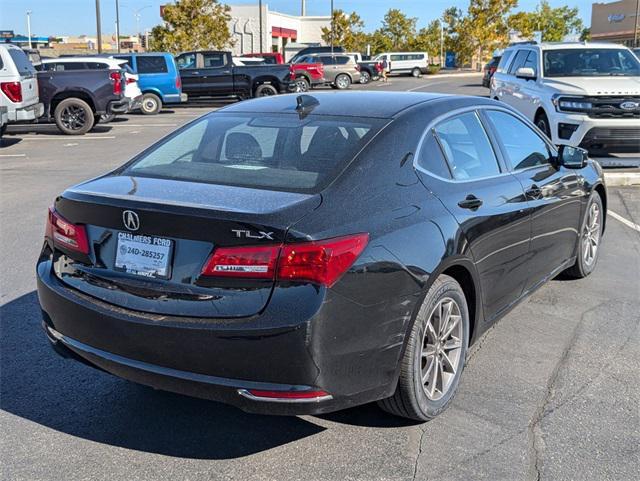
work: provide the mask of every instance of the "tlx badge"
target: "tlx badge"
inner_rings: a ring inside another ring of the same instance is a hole
[[[240,230],[232,229],[231,231],[235,234],[237,238],[263,239],[268,240],[274,240],[272,236],[275,233],[271,232],[257,231],[257,233],[249,230]]]

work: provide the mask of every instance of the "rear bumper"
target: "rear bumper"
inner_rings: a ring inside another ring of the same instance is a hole
[[[129,99],[125,97],[124,98],[114,101],[109,102],[107,109],[107,113],[112,114],[119,114],[126,113],[129,109]]]
[[[346,312],[338,319],[335,314],[345,310],[344,301],[323,302],[325,293],[309,287],[283,289],[281,302],[275,298],[264,312],[251,318],[229,319],[196,319],[151,315],[117,307],[85,295],[66,286],[52,273],[50,260],[42,257],[37,266],[38,292],[47,337],[57,352],[126,379],[160,389],[231,404],[249,412],[287,415],[314,414],[334,411],[390,396],[395,388],[396,368],[401,346],[387,347],[386,336],[372,346],[369,338],[360,343],[351,341],[344,331],[345,322],[359,324],[352,317],[356,312]],[[318,399],[289,401],[254,399],[245,390],[282,391],[324,390],[330,395]],[[353,334],[365,338],[378,332],[364,333],[355,326]],[[371,318],[363,314],[362,321],[371,322]]]
[[[139,95],[139,96],[129,99],[128,111],[133,111],[138,109],[141,107],[143,95]]]
[[[162,100],[164,104],[168,104],[183,103],[188,101],[188,95],[185,93],[179,93],[174,94],[165,94],[162,96]]]
[[[8,122],[13,122],[30,121],[40,118],[44,113],[44,107],[43,103],[39,102],[25,107],[8,110]]]

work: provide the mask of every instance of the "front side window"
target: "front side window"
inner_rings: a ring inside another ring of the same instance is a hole
[[[470,112],[439,123],[434,129],[446,156],[453,177],[458,180],[467,180],[493,176],[500,173],[498,162],[488,137],[476,113]]]
[[[164,56],[140,56],[137,60],[138,73],[142,74],[155,73],[164,73],[168,72],[167,65]]]
[[[545,51],[543,56],[544,72],[545,77],[567,77],[574,76],[579,77],[602,76],[640,76],[640,61],[627,49],[600,48],[584,49],[574,49],[552,50]]]
[[[179,69],[193,69],[197,68],[196,61],[196,53],[187,53],[179,55],[176,59]]]
[[[519,50],[514,59],[509,69],[509,74],[515,75],[518,69],[524,66],[530,50]]]
[[[502,73],[503,73],[507,72],[509,64],[509,62],[513,54],[513,51],[505,51],[500,59],[497,69],[497,72]]]
[[[537,77],[538,69],[538,56],[536,52],[534,51],[530,51],[528,56],[527,57],[523,66],[523,67],[528,68],[532,68]]]
[[[379,119],[335,117],[310,115],[303,119],[296,115],[247,114],[221,113],[208,116],[187,127],[143,156],[124,167],[122,171],[123,175],[154,177],[190,181],[299,192],[316,192],[336,177],[353,158],[384,125],[387,121]]]
[[[548,146],[537,133],[523,122],[512,115],[502,111],[488,110],[486,114],[494,128],[496,134],[506,153],[509,161],[514,170],[518,170],[550,163],[550,152]]]

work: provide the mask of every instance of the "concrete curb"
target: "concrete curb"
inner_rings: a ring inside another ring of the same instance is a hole
[[[605,172],[604,175],[606,184],[608,187],[619,186],[640,186],[640,172],[626,172],[622,173],[610,172]]]

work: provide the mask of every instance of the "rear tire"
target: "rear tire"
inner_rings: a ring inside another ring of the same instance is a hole
[[[591,274],[595,269],[599,255],[602,235],[603,208],[601,196],[596,192],[593,192],[587,205],[582,223],[576,251],[576,260],[573,266],[564,271],[565,276],[576,279],[583,278]]]
[[[144,93],[143,96],[140,108],[141,112],[145,115],[156,115],[161,111],[162,107],[162,102],[160,98],[156,95],[152,93]]]
[[[427,293],[409,334],[407,345],[401,364],[400,374],[395,393],[390,397],[377,402],[380,407],[391,414],[419,421],[427,421],[435,417],[446,409],[453,398],[457,389],[466,358],[469,340],[469,316],[465,295],[457,281],[449,276],[441,275],[436,280]]]
[[[300,77],[295,80],[296,87],[296,91],[297,93],[301,93],[308,92],[310,89],[310,85],[308,81],[304,77]]]
[[[56,107],[54,111],[54,118],[56,125],[60,131],[66,135],[82,135],[86,133],[94,126],[95,120],[93,111],[87,102],[78,98],[68,98],[61,101]]]
[[[411,75],[415,78],[417,78],[421,76],[422,74],[419,68],[416,67],[412,70]]]
[[[254,95],[254,97],[263,97],[277,95],[278,93],[277,89],[272,85],[270,84],[262,84],[256,88]]]
[[[340,90],[344,90],[349,88],[351,84],[351,79],[348,75],[344,74],[339,74],[335,79],[334,83],[336,88]]]

